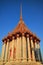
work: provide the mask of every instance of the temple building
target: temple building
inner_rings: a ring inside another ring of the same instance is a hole
[[[22,12],[21,11],[19,23],[18,24],[14,30],[12,32],[8,33],[8,35],[2,39],[3,43],[2,48],[1,60],[4,61],[2,60],[7,61],[14,61],[17,62],[15,61],[20,62],[26,62],[31,61],[29,62],[33,61],[38,62],[36,61],[40,62],[42,60],[41,56],[40,45],[40,39],[33,33],[28,29],[23,20],[22,16]]]

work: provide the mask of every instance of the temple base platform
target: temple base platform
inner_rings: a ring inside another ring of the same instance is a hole
[[[0,61],[0,65],[43,65],[43,64],[42,64],[39,62],[32,61],[26,62],[17,62],[13,61],[5,62]]]

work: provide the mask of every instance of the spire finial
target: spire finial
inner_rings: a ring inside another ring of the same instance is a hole
[[[22,4],[21,2],[20,9],[20,20],[22,20]]]

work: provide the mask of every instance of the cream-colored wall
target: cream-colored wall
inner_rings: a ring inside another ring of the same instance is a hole
[[[27,49],[26,51],[27,47],[26,49],[26,44],[28,44],[28,61],[31,60],[31,49],[29,49],[32,48],[32,60],[36,61],[35,60],[34,48],[34,44],[35,44],[35,49],[36,48],[40,48],[40,45],[36,43],[38,42],[36,42],[34,43],[31,37],[31,39],[29,39],[29,36],[25,37],[23,33],[22,37],[19,37],[19,34],[15,40],[14,36],[12,39],[12,41],[8,42],[8,40],[6,45],[4,42],[2,49],[3,50],[2,53],[2,60],[4,56],[5,45],[6,46],[5,59],[6,61],[7,59],[7,54],[8,56],[8,60],[14,60],[19,61],[17,60],[21,61],[22,58],[24,60],[22,61],[27,61]],[[11,57],[10,55],[10,49],[12,49]],[[15,47],[16,51],[14,53],[14,49]],[[21,56],[22,53],[23,51],[23,57],[21,57],[22,55]],[[21,49],[21,44],[22,46],[22,52]],[[30,41],[31,43],[31,47],[30,46]],[[9,49],[8,51],[8,47],[9,45]],[[27,37],[27,41],[26,39]]]

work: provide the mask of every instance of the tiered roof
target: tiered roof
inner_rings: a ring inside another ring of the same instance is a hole
[[[20,15],[20,20],[18,24],[14,30],[12,32],[8,33],[8,35],[7,36],[3,38],[3,41],[8,38],[11,37],[13,36],[11,35],[14,35],[18,33],[22,33],[20,34],[24,33],[28,33],[31,37],[32,36],[38,40],[40,41],[40,39],[28,29],[24,22],[22,18],[22,9]]]

